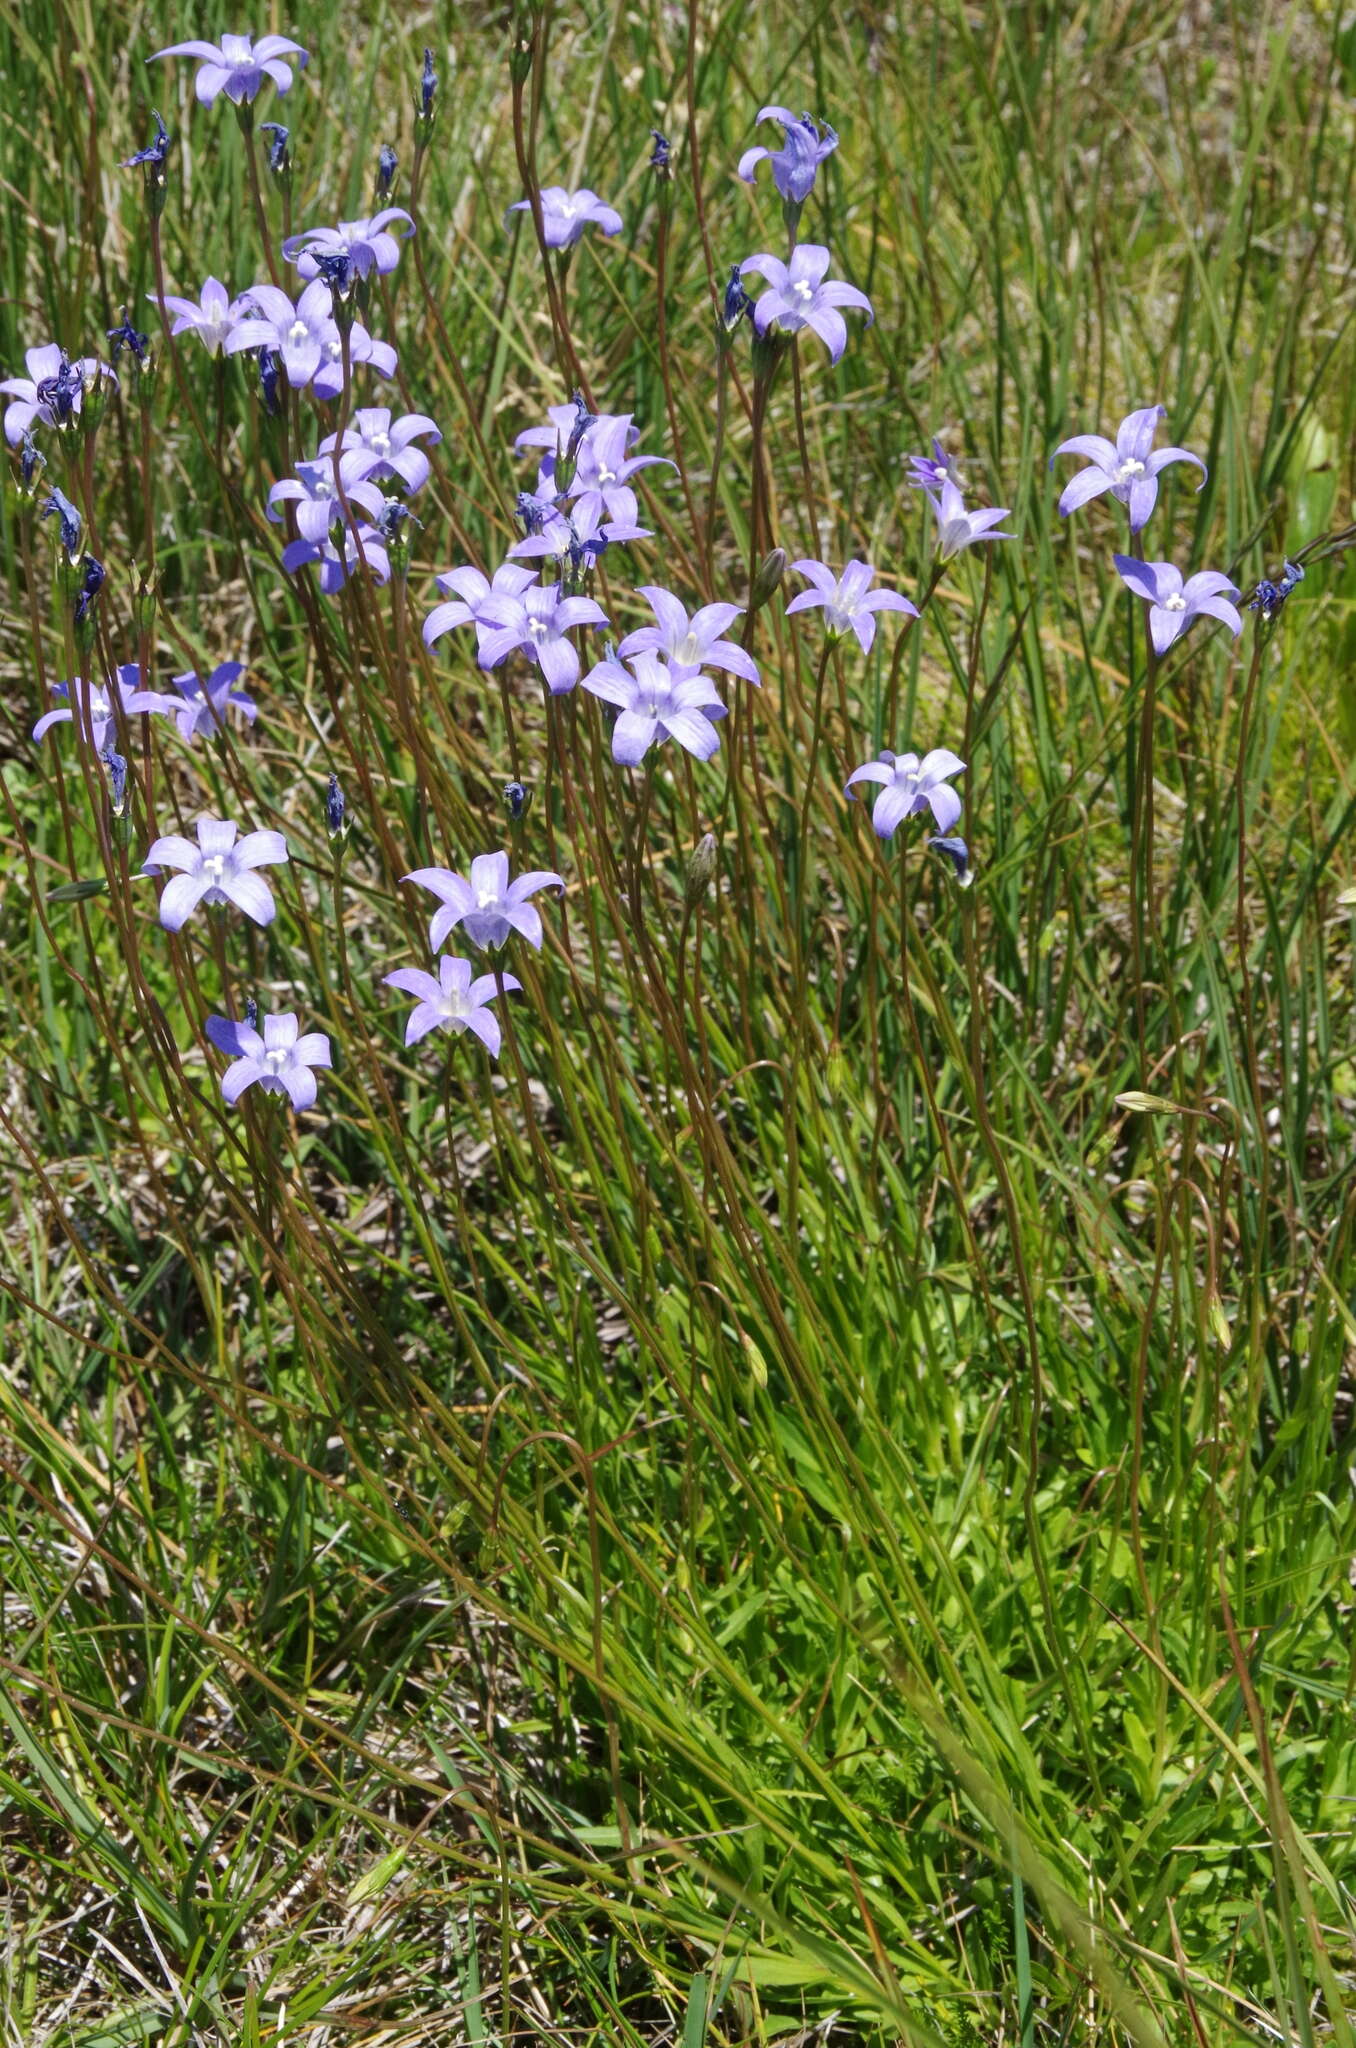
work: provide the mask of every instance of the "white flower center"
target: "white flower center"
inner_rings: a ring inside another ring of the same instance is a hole
[[[218,854],[204,857],[202,863],[202,872],[210,876],[214,887],[220,887],[226,866],[226,856]]]
[[[527,622],[529,634],[534,641],[540,644],[549,637],[549,628],[547,622],[539,618],[531,617]]]
[[[273,1075],[279,1075],[288,1063],[291,1048],[267,1050],[262,1057]]]
[[[1116,473],[1116,482],[1121,483],[1130,482],[1146,474],[1146,464],[1134,458],[1128,458],[1120,463]]]
[[[496,884],[492,882],[482,882],[476,889],[476,904],[479,909],[486,909],[498,904],[498,892]]]
[[[389,454],[391,446],[391,439],[388,432],[379,431],[371,435],[368,444],[370,451],[378,454],[383,457]]]
[[[697,665],[701,657],[695,631],[689,630],[685,637],[674,651],[673,660],[679,665]]]
[[[342,341],[335,338],[326,344],[325,352],[327,359],[331,362],[339,362],[342,357]]]
[[[815,289],[808,280],[802,279],[795,282],[791,288],[793,294],[800,299],[803,304],[809,304],[813,298]]]
[[[288,344],[294,347],[299,346],[307,340],[309,335],[309,330],[305,322],[298,318],[289,329],[287,337]]]
[[[616,473],[604,467],[599,467],[597,474],[597,480],[600,487],[607,487],[617,481]]]
[[[1185,611],[1187,607],[1187,602],[1184,596],[1179,592],[1174,592],[1162,600],[1162,607],[1174,613]]]

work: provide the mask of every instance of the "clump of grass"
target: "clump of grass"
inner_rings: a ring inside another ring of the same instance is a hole
[[[481,12],[417,30],[298,11],[307,75],[250,123],[192,101],[192,65],[142,68],[153,48],[249,24],[94,16],[45,0],[0,27],[10,99],[0,183],[3,365],[49,339],[97,355],[124,307],[152,344],[85,428],[39,432],[41,485],[5,497],[3,935],[9,1177],[0,1272],[5,2028],[15,2042],[846,2042],[1350,2040],[1352,2023],[1352,934],[1349,892],[1353,495],[1352,34],[1328,14],[1274,34],[1128,13],[816,17],[796,28],[719,9]],[[469,623],[424,646],[436,572],[502,564],[539,457],[513,441],[577,390],[676,464],[633,479],[649,541],[609,547],[586,577],[617,638],[650,623],[641,585],[746,608],[728,627],[762,680],[718,674],[720,752],[692,759],[669,738],[620,767],[596,696],[550,693],[522,656],[482,671]],[[334,402],[281,384],[271,417],[254,361],[166,335],[164,297],[292,278],[283,237],[371,211],[382,143],[416,231],[357,316],[399,359],[385,385],[345,345]],[[1057,444],[1157,401],[1210,476],[1167,470],[1142,553],[1253,587],[1298,559],[1306,576],[1239,638],[1203,620],[1158,663],[1112,561],[1127,524],[1109,498],[1061,521],[1046,461]],[[442,432],[382,579],[283,574],[268,493],[361,405],[389,402]],[[807,106],[840,132],[796,226],[873,305],[835,368],[812,332],[779,352],[715,330],[731,264],[788,246],[777,192],[733,174],[765,101]],[[534,894],[544,941],[471,954],[502,1036],[404,1035],[411,1001],[383,978],[430,962],[427,898],[401,878],[496,851],[565,889]],[[186,741],[163,715],[114,719],[126,790],[71,725],[31,742],[54,683],[136,663],[148,688],[233,660],[259,710]],[[166,932],[145,849],[206,813],[286,836],[269,923],[204,906]],[[842,787],[861,762],[946,746],[961,755],[968,890],[912,817],[886,842]],[[312,1109],[254,1087],[227,1104],[207,1017],[244,1025],[251,1003],[330,1041]],[[937,436],[1017,536],[942,561],[903,460]],[[922,614],[832,642],[776,556],[869,563]],[[559,259],[515,200],[590,185],[625,223]],[[170,131],[164,189],[123,163],[156,129]],[[55,484],[82,518],[71,562],[41,504]],[[259,121],[288,122],[288,169],[271,172]],[[87,552],[107,579],[77,622]],[[671,139],[672,177],[650,168],[652,126]],[[439,86],[421,111],[424,38]]]

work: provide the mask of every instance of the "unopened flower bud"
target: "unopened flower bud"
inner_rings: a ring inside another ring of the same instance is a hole
[[[139,631],[142,636],[148,636],[154,630],[158,604],[157,591],[158,573],[152,569],[149,581],[143,571],[139,578],[134,597],[134,612]]]
[[[397,152],[391,144],[382,144],[379,153],[376,186],[376,196],[378,200],[384,200],[388,198],[398,166]]]
[[[74,605],[74,622],[77,628],[81,627],[91,616],[97,597],[106,579],[106,572],[102,563],[86,552],[81,558],[79,565],[81,574]]]
[[[39,485],[41,470],[46,467],[46,458],[34,443],[31,430],[26,428],[23,435],[20,452],[20,495],[31,501],[35,496]]]
[[[421,150],[427,147],[432,138],[438,80],[431,49],[426,46],[423,52],[423,65],[419,87],[419,96],[415,103],[415,135],[416,149]]]
[[[346,837],[351,827],[346,815],[346,799],[336,774],[330,773],[325,808],[327,831],[332,842]]]
[[[530,793],[521,782],[515,780],[504,784],[502,794],[508,809],[510,820],[516,823],[523,819],[530,803]]]
[[[785,571],[787,557],[784,549],[774,548],[763,560],[753,580],[750,591],[748,610],[753,613],[765,606],[779,587]]]
[[[59,520],[60,540],[68,558],[72,563],[80,550],[81,544],[82,516],[79,511],[58,487],[53,486],[40,515],[44,519],[54,516]]]
[[[290,178],[292,167],[289,149],[290,129],[277,121],[260,124],[260,133],[272,136],[268,148],[268,168],[281,180],[285,181]]]
[[[952,866],[957,884],[962,888],[969,888],[974,878],[966,842],[961,837],[944,837],[934,835],[927,840],[928,849],[946,859]]]
[[[716,838],[708,831],[698,843],[689,860],[685,884],[685,905],[688,911],[693,910],[706,892],[716,871],[718,852]]]

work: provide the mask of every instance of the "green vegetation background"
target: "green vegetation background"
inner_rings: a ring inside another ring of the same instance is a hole
[[[67,674],[49,530],[5,497],[0,938],[7,1183],[0,1271],[0,2011],[6,2043],[643,2042],[1352,2041],[1353,1987],[1352,912],[1355,571],[1347,553],[1313,567],[1268,639],[1195,628],[1155,712],[1157,963],[1134,988],[1131,874],[1143,620],[1110,571],[1116,507],[1058,520],[1048,451],[1152,401],[1211,472],[1170,471],[1147,551],[1251,583],[1354,512],[1356,33],[1336,9],[1119,4],[755,9],[639,3],[526,16],[539,180],[593,186],[625,214],[625,234],[581,247],[566,287],[571,330],[601,405],[637,415],[647,452],[682,453],[692,496],[654,471],[644,575],[696,601],[717,411],[706,249],[691,190],[690,111],[714,271],[784,237],[772,188],[732,175],[765,101],[810,107],[842,135],[801,227],[875,303],[837,372],[810,339],[768,407],[773,536],[791,556],[864,557],[920,597],[931,536],[901,460],[939,431],[1019,538],[955,565],[919,627],[822,669],[814,614],[794,641],[777,598],[756,624],[766,685],[711,768],[632,786],[593,752],[589,787],[562,793],[530,678],[501,701],[456,638],[409,669],[415,724],[393,705],[357,609],[329,608],[342,689],[331,699],[259,510],[280,460],[241,365],[218,371],[192,341],[144,397],[127,371],[94,464],[115,659],[136,659],[138,574],[154,555],[158,673],[248,658],[259,726],[161,764],[175,802],[286,828],[296,878],[266,939],[230,926],[234,985],[332,1032],[337,1068],[301,1125],[219,1116],[213,1065],[191,1051],[226,964],[202,931],[172,951],[141,884],[72,904],[46,891],[103,872],[88,792],[62,739],[30,747],[44,682]],[[118,169],[163,111],[174,138],[162,239],[170,291],[264,278],[240,135],[227,105],[195,106],[190,63],[142,64],[175,38],[279,28],[314,52],[289,101],[297,227],[365,211],[379,143],[396,142],[407,201],[418,54],[431,43],[443,83],[412,244],[373,328],[396,342],[410,398],[446,435],[411,550],[411,637],[443,568],[501,558],[524,468],[510,440],[567,395],[518,198],[506,13],[307,6],[269,21],[40,0],[0,9],[0,361],[52,337],[94,351],[123,306],[158,330],[140,173]],[[461,832],[422,853],[454,866],[508,837],[498,786],[515,764],[535,789],[514,862],[568,873],[497,1070],[462,1040],[407,1055],[380,974],[423,953],[423,912],[393,880],[419,851],[418,761]],[[961,746],[975,891],[900,841],[882,861],[839,772],[884,745]],[[713,590],[742,600],[750,545],[750,368],[741,344],[713,508]],[[118,900],[135,905],[140,971],[188,1076],[177,1117],[126,960]],[[662,328],[650,125],[676,144]],[[333,768],[359,820],[338,882],[322,821]],[[685,897],[691,849],[718,828],[717,875]],[[727,803],[732,758],[757,794]]]

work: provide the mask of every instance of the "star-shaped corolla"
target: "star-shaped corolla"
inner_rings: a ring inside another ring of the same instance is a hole
[[[100,754],[116,735],[115,706],[127,717],[139,713],[174,715],[178,709],[177,701],[164,694],[143,689],[139,664],[121,664],[115,673],[102,684],[85,677],[76,680],[72,702],[72,685],[66,682],[50,685],[52,694],[68,701],[38,718],[31,735],[38,742],[58,723],[73,722],[78,711],[80,726],[94,751]]]
[[[474,567],[466,566],[438,575],[436,585],[447,601],[433,608],[424,624],[423,637],[426,645],[431,646],[443,635],[461,625],[474,622],[481,633],[480,607],[491,597],[521,598],[536,582],[535,573],[509,562],[497,569],[492,580]]]
[[[775,151],[763,146],[753,146],[742,155],[737,168],[738,177],[753,184],[757,165],[765,159],[771,163],[775,187],[782,198],[796,206],[802,205],[812,190],[819,166],[838,147],[838,135],[825,123],[822,135],[816,121],[807,113],[797,117],[784,107],[769,105],[759,111],[757,123],[776,119],[784,128],[784,142],[781,150]]]
[[[501,1047],[501,1024],[486,1006],[502,991],[520,990],[521,984],[513,975],[483,975],[473,979],[471,963],[467,959],[444,955],[437,961],[437,976],[416,968],[400,968],[383,977],[384,983],[418,999],[406,1022],[405,1045],[413,1045],[435,1029],[458,1032],[471,1030],[496,1057]]]
[[[629,670],[617,660],[606,660],[596,665],[583,679],[583,688],[619,709],[612,733],[612,758],[621,765],[637,765],[655,741],[669,736],[702,761],[710,758],[718,750],[719,738],[713,721],[726,716],[726,709],[708,676],[669,668],[655,652],[643,651],[631,656]]]
[[[743,608],[729,603],[714,603],[700,608],[690,617],[678,598],[661,586],[640,586],[637,593],[646,599],[656,619],[656,626],[639,628],[624,637],[617,650],[619,660],[648,650],[661,655],[676,668],[696,669],[712,666],[759,686],[761,677],[750,655],[736,643],[722,637],[736,617],[743,616]]]
[[[814,559],[794,561],[791,567],[809,580],[813,588],[796,596],[785,606],[788,615],[819,606],[825,607],[828,625],[835,635],[853,631],[864,653],[870,653],[876,630],[875,614],[887,610],[918,618],[917,606],[895,591],[872,589],[876,570],[868,563],[855,559],[846,564],[841,576],[836,576],[829,566]]]
[[[875,316],[866,295],[844,282],[826,279],[831,255],[825,246],[806,243],[794,248],[788,265],[770,253],[753,254],[738,267],[741,277],[756,271],[771,287],[756,300],[752,316],[759,336],[775,325],[789,334],[809,326],[828,346],[831,362],[837,364],[846,348],[847,330],[838,307],[856,308],[865,312],[870,325]]]
[[[391,222],[402,221],[408,224],[404,240],[416,232],[412,217],[403,209],[391,206],[371,217],[342,222],[333,228],[316,228],[287,238],[282,245],[283,257],[296,264],[300,277],[309,281],[321,275],[317,258],[340,255],[347,257],[354,273],[364,280],[374,271],[379,275],[388,275],[397,268],[401,242],[389,231]]]
[[[885,785],[871,812],[874,830],[882,838],[889,838],[906,817],[930,809],[940,832],[947,835],[962,813],[961,797],[949,786],[949,778],[964,771],[966,764],[947,749],[933,749],[921,759],[913,752],[898,756],[884,748],[878,757],[854,770],[844,789],[850,799],[857,784],[874,783]]]
[[[553,695],[568,692],[578,681],[580,666],[578,652],[566,635],[583,624],[606,628],[609,619],[595,601],[581,596],[562,597],[559,584],[547,586],[533,584],[517,596],[493,593],[480,600],[475,618],[480,632],[478,664],[485,669],[496,667],[515,651],[521,651],[537,664]]]
[[[530,871],[509,883],[509,857],[502,851],[473,858],[469,879],[444,868],[424,868],[402,877],[432,891],[443,903],[430,922],[430,949],[437,954],[447,936],[459,923],[472,943],[487,948],[502,945],[515,930],[539,951],[544,940],[540,914],[527,899],[543,887],[551,886],[563,893],[563,879],[552,871]]]
[[[1091,465],[1077,473],[1067,484],[1059,500],[1058,510],[1063,517],[1107,490],[1127,508],[1131,534],[1141,531],[1155,507],[1160,472],[1172,463],[1187,461],[1202,470],[1202,489],[1209,473],[1200,458],[1184,448],[1172,446],[1155,451],[1152,445],[1159,421],[1165,416],[1166,408],[1159,404],[1130,413],[1121,423],[1114,443],[1097,434],[1078,435],[1060,444],[1050,459],[1050,468],[1061,454],[1088,456]]]
[[[966,548],[984,542],[1015,537],[1012,533],[996,530],[998,521],[1009,514],[1009,508],[982,508],[972,512],[966,510],[962,493],[955,483],[948,478],[937,492],[927,491],[925,495],[938,523],[938,556],[944,563]]]
[[[1149,624],[1151,642],[1157,655],[1165,653],[1198,615],[1210,616],[1226,624],[1236,637],[1242,632],[1242,616],[1230,600],[1239,598],[1240,592],[1222,572],[1201,571],[1184,580],[1179,569],[1167,562],[1148,562],[1117,554],[1112,559],[1126,586],[1150,603]]]
[[[159,917],[164,928],[177,932],[198,905],[232,904],[261,926],[272,922],[277,909],[268,883],[256,872],[259,867],[286,861],[289,857],[284,835],[272,830],[254,831],[239,839],[236,822],[204,816],[197,821],[198,845],[178,833],[159,837],[149,847],[141,872],[155,874],[165,866],[180,870],[166,884],[160,898]]]
[[[27,431],[39,424],[59,428],[69,425],[81,413],[84,396],[99,378],[109,378],[116,387],[118,378],[111,368],[92,357],[69,359],[59,344],[51,343],[25,351],[26,377],[0,380],[0,391],[12,399],[5,411],[4,430],[9,446],[18,447]]]
[[[244,311],[243,301],[231,299],[224,284],[211,275],[204,281],[199,301],[166,293],[163,303],[165,311],[172,315],[169,331],[171,338],[186,332],[196,333],[210,356],[215,356],[221,352],[236,320]],[[161,304],[155,294],[146,294],[153,304]]]
[[[544,241],[548,248],[565,249],[573,247],[580,239],[586,226],[594,223],[607,237],[619,233],[623,224],[620,214],[600,200],[594,191],[586,187],[572,193],[562,187],[543,187],[540,193]],[[511,206],[508,211],[531,211],[531,200],[523,199]]]
[[[430,473],[430,461],[420,449],[412,445],[416,440],[429,439],[436,445],[443,439],[436,422],[424,415],[407,414],[393,420],[391,410],[385,407],[357,408],[345,432],[340,461],[341,478],[347,490],[350,480],[399,478],[411,494],[421,490]],[[337,436],[330,434],[320,442],[319,455],[331,455]]]
[[[234,1059],[222,1078],[223,1098],[233,1105],[245,1089],[256,1084],[265,1092],[286,1093],[297,1112],[314,1106],[317,1089],[313,1068],[332,1066],[329,1036],[323,1033],[300,1034],[296,1013],[266,1013],[262,1019],[262,1033],[249,1025],[217,1015],[207,1018],[204,1030],[211,1043]]]
[[[317,397],[334,398],[343,389],[343,341],[333,315],[330,287],[320,277],[308,284],[295,304],[278,286],[255,285],[239,300],[240,316],[235,319],[223,347],[228,355],[266,347],[277,352],[293,389],[311,385]],[[352,365],[366,363],[384,377],[395,374],[397,353],[388,343],[372,338],[356,320],[349,331],[349,355]]]
[[[222,93],[237,106],[253,101],[267,76],[282,95],[293,85],[293,70],[284,60],[286,55],[296,55],[301,69],[309,64],[309,53],[300,44],[280,35],[267,35],[254,42],[245,35],[223,35],[219,45],[202,40],[191,40],[164,48],[145,61],[150,62],[173,56],[197,58],[201,64],[195,79],[195,94],[200,104],[209,105]]]
[[[251,723],[257,718],[257,703],[245,693],[233,688],[244,671],[244,664],[231,661],[220,664],[203,683],[194,671],[174,676],[172,681],[183,702],[166,699],[166,708],[178,726],[181,737],[191,743],[199,732],[215,732],[225,726],[227,709],[236,709]]]

